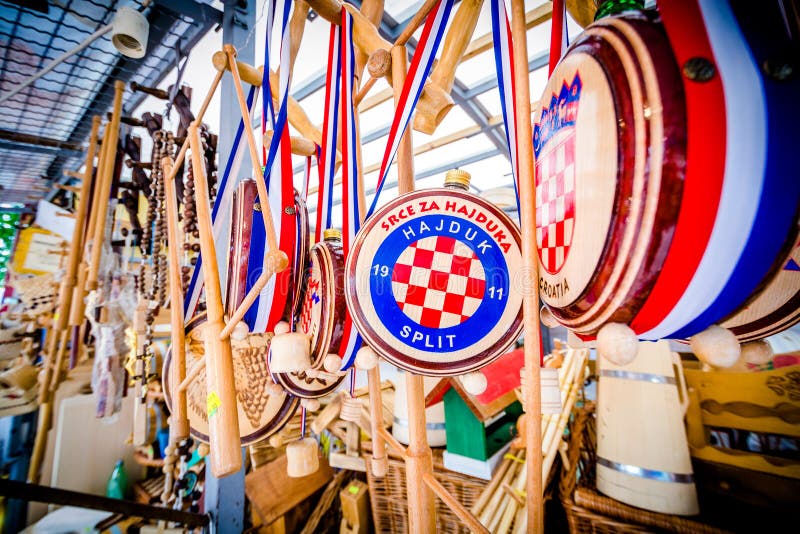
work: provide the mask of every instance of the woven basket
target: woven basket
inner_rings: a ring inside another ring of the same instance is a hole
[[[388,450],[389,454],[389,467],[386,476],[381,478],[375,477],[371,470],[369,456],[366,456],[367,478],[373,521],[374,533],[400,533],[409,531],[405,463]],[[441,449],[433,449],[434,476],[458,501],[468,509],[474,504],[487,482],[481,479],[446,470],[443,466]],[[470,531],[440,499],[436,498],[437,520],[437,533],[469,533]],[[371,449],[367,443],[365,449]]]
[[[688,519],[678,516],[658,513],[632,507],[598,493],[595,486],[596,436],[594,409],[593,402],[574,409],[567,455],[568,467],[562,469],[559,484],[559,493],[571,533],[642,533],[671,532],[679,534],[697,533],[702,534],[721,534],[729,532],[699,521]]]

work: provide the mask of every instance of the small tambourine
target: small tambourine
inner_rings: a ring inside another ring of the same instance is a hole
[[[434,376],[459,375],[482,367],[504,353],[519,337],[522,327],[522,304],[520,234],[518,228],[504,212],[494,205],[467,192],[470,174],[458,170],[448,172],[444,188],[416,191],[394,199],[370,217],[357,236],[347,259],[345,289],[348,309],[359,331],[371,347],[396,366],[415,373]]]
[[[311,247],[310,256],[310,266],[305,277],[305,290],[295,327],[296,331],[310,336],[312,369],[307,372],[274,374],[274,379],[292,394],[304,398],[314,398],[324,396],[337,388],[344,378],[343,374],[329,373],[321,369],[325,358],[330,353],[336,354],[340,348],[346,311],[346,305],[343,291],[344,281],[344,257],[341,241],[341,234],[338,230],[328,229],[324,231],[324,241]]]
[[[245,446],[264,439],[281,429],[292,416],[300,401],[284,392],[278,393],[270,377],[266,356],[272,334],[251,334],[240,340],[231,338],[241,443]],[[209,436],[207,412],[211,401],[206,392],[206,369],[199,372],[187,389],[188,414],[191,434],[201,441],[208,442]],[[194,317],[186,326],[186,375],[190,376],[204,356],[203,327],[207,316],[203,313]],[[170,371],[171,355],[170,350],[165,358],[162,376],[165,399],[168,406],[172,405],[172,393],[178,385],[173,383],[173,375]]]

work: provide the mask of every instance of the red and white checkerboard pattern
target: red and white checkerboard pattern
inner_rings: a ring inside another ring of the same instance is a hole
[[[483,299],[485,287],[485,273],[480,261],[471,248],[459,240],[444,236],[432,236],[421,239],[410,245],[399,257],[392,273],[392,290],[398,305],[409,318],[423,326],[431,328],[445,328],[461,324],[476,312]]]
[[[575,221],[575,137],[573,131],[562,140],[541,154],[536,163],[536,234],[539,253],[543,268],[550,274],[556,274],[563,267],[571,246]]]

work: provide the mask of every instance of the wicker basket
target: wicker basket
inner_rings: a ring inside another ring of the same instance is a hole
[[[640,533],[671,532],[679,534],[697,533],[702,534],[720,534],[729,532],[702,522],[672,515],[658,513],[632,507],[598,493],[595,488],[596,434],[593,402],[576,408],[572,422],[567,456],[568,460],[568,467],[562,468],[559,485],[559,493],[571,533]]]
[[[400,458],[389,453],[389,467],[386,476],[381,478],[375,477],[371,470],[371,463],[367,456],[367,478],[373,521],[374,533],[400,533],[409,531],[405,465]],[[447,470],[443,466],[441,449],[433,449],[434,477],[463,505],[469,509],[477,499],[487,482],[484,480]],[[437,513],[437,533],[469,533],[469,530],[438,497],[436,501]],[[369,443],[364,448],[369,450]]]

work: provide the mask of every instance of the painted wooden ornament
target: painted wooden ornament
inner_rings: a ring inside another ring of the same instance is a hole
[[[266,356],[271,334],[251,334],[240,340],[231,337],[240,437],[243,445],[248,445],[264,439],[282,428],[295,412],[300,401],[280,389],[275,389],[266,364]],[[203,330],[202,325],[206,322],[205,313],[194,317],[186,326],[186,377],[193,377],[187,389],[189,423],[192,436],[204,442],[208,442],[208,412],[214,410],[214,398],[206,394],[206,369],[196,370],[204,356]],[[172,397],[177,390],[178,384],[173,383],[173,373],[169,372],[172,362],[172,350],[165,355],[163,375],[163,388],[167,405],[172,406]]]
[[[604,18],[590,25],[574,42],[553,73],[544,92],[543,105],[535,120],[533,144],[536,155],[537,241],[541,265],[539,283],[542,299],[558,322],[585,338],[594,337],[606,323],[629,324],[640,339],[688,338],[719,322],[734,328],[740,339],[756,339],[797,322],[797,306],[785,306],[800,290],[787,259],[797,238],[800,183],[792,174],[793,146],[798,146],[800,109],[791,99],[800,91],[800,78],[784,79],[759,58],[779,56],[791,43],[784,31],[778,6],[764,6],[752,11],[730,2],[660,2],[658,10]],[[738,312],[782,273],[783,290],[764,297],[766,302],[730,325],[723,322]]]
[[[318,446],[316,441],[313,438],[307,437],[290,443],[286,446],[287,466],[287,473],[289,477],[296,478],[307,476],[316,472],[319,467]]]
[[[336,355],[340,348],[346,311],[345,299],[343,294],[344,262],[340,231],[328,228],[324,233],[324,241],[313,246],[309,255],[310,265],[306,272],[305,281],[305,290],[295,327],[297,331],[310,338],[310,363],[306,368],[294,373],[283,373],[279,368],[271,367],[275,381],[292,394],[304,398],[314,398],[326,395],[335,390],[341,383],[345,375],[339,372],[340,366],[333,369],[330,355]],[[326,373],[308,373],[310,369],[317,370],[324,369]],[[326,360],[332,368],[325,367]]]
[[[356,237],[347,261],[345,292],[351,317],[367,343],[380,355],[399,367],[415,373],[434,376],[455,376],[480,368],[506,352],[519,336],[522,328],[521,312],[522,290],[515,285],[521,278],[520,231],[501,209],[466,191],[470,175],[463,171],[449,171],[445,188],[415,191],[390,201],[368,219]]]

